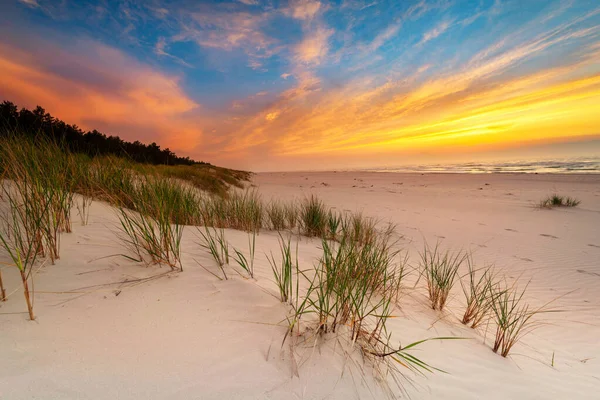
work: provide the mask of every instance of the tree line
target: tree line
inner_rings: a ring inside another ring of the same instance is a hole
[[[17,105],[9,101],[4,101],[0,105],[0,136],[12,135],[34,137],[42,135],[55,141],[73,152],[84,153],[92,157],[102,155],[113,155],[128,158],[137,162],[154,164],[179,165],[208,164],[194,160],[187,157],[180,157],[167,148],[163,149],[154,142],[148,145],[144,144],[139,141],[132,142],[124,141],[118,136],[108,136],[95,130],[85,132],[76,125],[70,125],[59,119],[52,116],[39,106],[32,110],[24,108],[18,109]]]

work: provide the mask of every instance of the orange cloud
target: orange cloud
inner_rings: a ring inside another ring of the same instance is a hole
[[[201,132],[197,125],[186,120],[184,115],[192,110],[198,109],[199,105],[186,96],[180,86],[178,77],[169,76],[133,61],[119,51],[94,42],[84,44],[96,58],[92,58],[66,52],[58,48],[47,49],[49,55],[55,54],[55,59],[45,60],[47,62],[77,65],[79,71],[84,78],[78,80],[68,76],[64,76],[43,65],[44,60],[6,45],[0,45],[0,86],[4,97],[22,106],[33,107],[38,104],[44,106],[54,116],[87,129],[97,128],[129,140],[156,141],[165,147],[169,146],[173,149],[187,149],[201,142]],[[92,80],[101,80],[100,84]]]

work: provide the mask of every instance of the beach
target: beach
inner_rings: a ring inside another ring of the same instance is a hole
[[[61,256],[55,265],[44,263],[34,272],[36,321],[28,321],[19,292],[0,305],[0,399],[193,399],[314,399],[381,398],[386,394],[363,361],[334,340],[294,346],[294,341],[283,342],[289,308],[279,300],[267,254],[279,255],[278,232],[264,230],[256,237],[255,280],[229,269],[229,280],[220,280],[204,268],[216,269],[210,257],[199,245],[194,227],[186,227],[182,241],[182,273],[170,273],[168,268],[146,267],[123,257],[122,244],[114,232],[119,220],[114,209],[105,203],[93,201],[88,225],[80,227],[74,218],[73,233],[61,235]],[[398,395],[415,399],[495,399],[598,398],[600,378],[600,174],[414,174],[409,173],[337,172],[257,173],[250,183],[266,202],[300,200],[314,193],[334,210],[356,212],[396,226],[397,246],[408,255],[409,267],[416,268],[425,242],[471,253],[477,265],[494,265],[506,280],[526,290],[525,298],[532,307],[547,306],[555,312],[541,314],[536,329],[524,336],[507,359],[491,352],[494,330],[484,327],[474,330],[460,324],[465,300],[459,283],[454,286],[445,311],[432,310],[427,301],[427,290],[412,268],[387,327],[395,341],[405,344],[432,337],[454,337],[422,343],[413,353],[437,370],[421,375],[406,370]],[[292,235],[301,268],[314,267],[322,253],[320,240]],[[575,208],[538,208],[540,200],[555,193],[576,197],[582,203]],[[248,249],[248,236],[245,232],[226,229],[226,238],[235,249]],[[6,292],[20,290],[18,272],[13,268],[2,268]]]

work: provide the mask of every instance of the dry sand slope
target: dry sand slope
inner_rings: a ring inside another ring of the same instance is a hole
[[[288,346],[281,347],[287,308],[278,301],[265,253],[278,252],[276,233],[263,231],[257,239],[255,282],[230,272],[231,280],[221,282],[196,264],[217,268],[199,246],[193,228],[186,229],[183,246],[184,272],[144,282],[134,280],[162,273],[167,269],[145,268],[117,255],[124,252],[114,234],[117,217],[110,207],[94,202],[89,226],[75,226],[72,234],[62,236],[62,259],[55,265],[44,265],[35,277],[37,322],[27,322],[20,291],[0,306],[0,399],[291,399],[382,398],[382,392],[365,371],[364,376],[331,343],[312,349],[297,349],[293,356]],[[448,313],[440,314],[428,308],[424,288],[407,289],[390,327],[394,338],[405,344],[432,336],[458,336],[470,339],[423,343],[414,354],[446,372],[419,377],[408,373],[405,388],[412,399],[576,399],[598,399],[600,385],[600,176],[498,175],[428,175],[334,172],[259,174],[254,180],[264,198],[292,199],[316,192],[328,205],[395,222],[414,265],[424,239],[431,243],[441,240],[445,247],[471,249],[478,263],[494,263],[508,277],[530,282],[527,298],[533,306],[558,298],[553,306],[565,312],[543,316],[546,323],[521,341],[507,360],[491,352],[490,333],[472,331],[458,323],[463,301],[459,286],[453,290]],[[581,205],[573,209],[539,210],[532,205],[553,191],[582,199]],[[300,265],[311,266],[319,256],[318,242],[302,238],[299,244]],[[247,249],[246,233],[227,230],[227,238],[235,248]],[[18,287],[16,270],[3,268],[4,280],[9,292]]]

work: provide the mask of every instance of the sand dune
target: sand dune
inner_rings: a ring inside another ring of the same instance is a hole
[[[287,398],[313,399],[382,398],[383,392],[358,357],[344,358],[343,347],[330,342],[311,348],[305,345],[291,350],[288,342],[282,347],[287,309],[277,298],[270,267],[264,254],[278,251],[277,233],[262,231],[257,240],[255,281],[231,272],[229,281],[220,281],[196,264],[217,268],[199,244],[193,228],[186,228],[183,241],[183,271],[143,281],[138,280],[167,272],[165,268],[140,266],[119,255],[124,251],[114,232],[118,220],[112,208],[94,201],[88,226],[74,226],[74,233],[62,236],[61,259],[54,265],[45,264],[35,275],[36,322],[27,321],[19,291],[0,305],[0,399],[232,399]],[[429,309],[423,284],[407,288],[389,325],[395,339],[407,343],[433,336],[457,336],[466,340],[433,341],[420,345],[414,354],[447,373],[436,372],[422,377],[406,372],[405,391],[413,399],[494,399],[597,398],[600,385],[600,175],[455,175],[334,172],[326,173],[259,173],[253,180],[263,197],[289,200],[314,193],[336,209],[357,211],[398,225],[402,245],[415,265],[424,240],[451,248],[471,250],[477,263],[493,263],[510,279],[518,279],[523,285],[530,281],[527,297],[532,306],[555,300],[552,306],[564,312],[543,315],[545,324],[524,338],[506,360],[490,350],[491,332],[470,330],[459,323],[464,301],[459,287],[454,288],[447,312],[441,313]],[[576,196],[583,202],[578,208],[542,210],[533,207],[542,197],[555,192]],[[299,238],[299,261],[302,266],[312,266],[320,255],[319,241]],[[235,248],[247,249],[247,234],[227,229],[227,239]],[[6,267],[2,270],[8,293],[20,288],[16,270]]]

